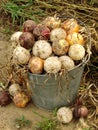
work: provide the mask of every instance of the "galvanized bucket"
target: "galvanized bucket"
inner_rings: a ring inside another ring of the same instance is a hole
[[[81,63],[78,65],[73,69],[67,72],[62,75],[56,74],[58,75],[40,74],[36,74],[28,73],[28,76],[30,85],[30,89],[32,93],[32,99],[35,105],[41,108],[47,109],[48,110],[52,110],[56,108],[58,108],[64,106],[68,106],[74,103],[75,99],[76,99],[77,95],[81,80],[81,78],[83,74],[84,68],[87,62],[89,61],[90,57],[90,43],[91,45],[90,41],[89,42],[89,44],[87,46],[87,54]],[[88,30],[87,29],[89,36],[88,34],[88,39],[90,40],[90,35]]]

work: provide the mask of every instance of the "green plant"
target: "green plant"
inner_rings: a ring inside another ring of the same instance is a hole
[[[44,116],[39,114],[40,113],[38,113],[34,111],[32,112],[34,113],[40,117],[42,118],[42,120],[36,124],[35,130],[55,130],[57,125],[57,122],[55,118],[56,114],[56,108],[53,112],[52,117],[50,118]]]
[[[24,115],[23,115],[20,117],[15,119],[15,124],[16,128],[29,127],[31,125],[31,121],[26,119]]]

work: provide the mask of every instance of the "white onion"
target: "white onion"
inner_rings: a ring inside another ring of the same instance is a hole
[[[61,63],[58,58],[57,56],[52,56],[48,58],[44,61],[44,70],[48,73],[58,73],[61,69]]]
[[[13,59],[16,63],[21,64],[27,64],[30,58],[30,54],[29,51],[24,48],[20,46],[18,46],[14,49],[13,54]]]
[[[53,42],[57,41],[61,39],[65,39],[66,37],[66,31],[64,29],[60,28],[56,28],[52,30],[50,34],[50,40]]]
[[[20,35],[24,32],[18,31],[13,34],[12,35],[10,39],[12,42],[15,42],[19,43],[19,39]]]
[[[67,107],[61,107],[57,112],[57,117],[58,121],[65,124],[69,123],[72,119],[73,118],[73,114],[71,109]]]
[[[74,68],[75,64],[73,60],[68,56],[63,56],[59,57],[60,62],[61,60],[62,68],[69,71],[70,70]]]
[[[43,59],[45,59],[49,57],[52,53],[52,48],[50,44],[46,41],[44,40],[40,40],[36,41],[33,47],[32,51],[34,56],[37,56]]]
[[[14,96],[17,92],[21,91],[21,88],[19,84],[13,83],[15,84],[13,84],[9,87],[9,91],[10,95]]]
[[[85,54],[85,49],[82,45],[78,44],[74,44],[70,46],[69,51],[68,53],[70,57],[74,60],[82,60],[80,59],[84,58]]]

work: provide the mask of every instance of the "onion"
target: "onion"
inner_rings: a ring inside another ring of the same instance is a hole
[[[25,48],[28,49],[32,48],[34,44],[34,36],[29,32],[24,32],[20,35],[19,39],[20,45]]]
[[[73,114],[75,118],[78,118],[83,117],[83,118],[87,117],[88,113],[88,110],[86,106],[75,106],[74,111],[73,109]]]
[[[13,60],[18,64],[27,64],[30,58],[30,54],[29,51],[24,48],[20,46],[18,46],[14,49],[13,54]]]
[[[53,42],[52,46],[53,52],[57,55],[62,55],[68,52],[69,47],[69,43],[64,39],[61,39],[61,40],[54,42]]]
[[[66,37],[66,31],[64,29],[60,28],[56,28],[52,30],[50,34],[50,40],[53,42],[58,41],[62,39],[65,39]]]
[[[37,40],[46,40],[50,38],[50,29],[46,26],[42,24],[38,24],[35,28],[33,32],[34,35]]]
[[[21,91],[21,88],[19,84],[13,83],[15,84],[11,84],[10,88],[9,86],[9,91],[10,95],[14,96],[17,92]]]
[[[30,60],[28,65],[30,69],[31,72],[35,74],[39,74],[43,72],[44,64],[44,62],[41,58],[33,56]]]
[[[74,60],[81,60],[85,55],[85,49],[82,45],[78,44],[74,44],[70,46],[69,51],[68,53],[70,57]]]
[[[54,74],[59,72],[61,69],[61,63],[58,58],[57,56],[52,56],[48,58],[44,61],[44,70],[48,73],[54,73]]]
[[[72,120],[73,116],[71,109],[67,107],[61,107],[57,112],[57,118],[59,122],[66,124],[70,122]]]
[[[36,26],[37,25],[35,21],[31,20],[26,20],[23,24],[23,32],[29,32],[33,33],[33,31]]]
[[[68,71],[74,68],[75,64],[73,60],[68,56],[62,56],[58,58],[60,59],[58,60],[60,60],[62,65],[61,68],[67,70]]]
[[[70,45],[76,44],[80,44],[83,45],[84,44],[84,40],[81,34],[75,32],[70,34],[66,37],[68,38],[66,38]]]
[[[0,91],[0,104],[1,106],[5,106],[9,104],[10,102],[11,104],[11,99],[9,93],[5,91]]]
[[[43,59],[45,59],[49,57],[52,53],[52,48],[50,44],[46,41],[44,40],[40,40],[36,41],[33,47],[32,51],[34,56],[37,56]]]
[[[18,107],[22,108],[26,106],[30,100],[29,96],[27,95],[23,92],[17,92],[14,96],[13,98],[14,104]]]
[[[12,34],[11,38],[10,38],[12,42],[16,42],[19,43],[19,39],[20,35],[24,32],[19,31],[17,32],[16,32],[13,34]]]
[[[61,21],[60,19],[54,16],[54,17],[49,16],[43,20],[42,23],[51,29],[57,28],[60,27]]]
[[[79,30],[79,25],[76,20],[72,18],[73,19],[68,19],[62,23],[62,28],[64,28],[68,34],[69,33],[78,32]]]

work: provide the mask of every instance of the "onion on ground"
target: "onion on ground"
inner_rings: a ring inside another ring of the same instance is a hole
[[[1,106],[5,106],[11,103],[11,99],[9,93],[6,91],[0,91],[0,104]]]
[[[21,91],[21,88],[19,84],[14,83],[10,85],[9,88],[9,92],[11,96],[14,96],[17,92]]]
[[[52,57],[48,57],[44,62],[44,70],[48,73],[54,73],[54,74],[59,72],[61,69],[61,62],[60,62],[58,57],[56,56],[50,56]]]
[[[72,59],[77,61],[78,60],[82,60],[84,58],[85,54],[85,49],[82,45],[78,44],[74,44],[70,46],[68,53],[69,55]]]
[[[23,92],[17,92],[14,96],[13,98],[14,104],[18,107],[22,108],[26,106],[30,100],[30,97]]]
[[[39,40],[37,41],[36,41],[32,49],[32,51],[33,55],[41,58],[44,59],[48,58],[52,53],[52,48],[50,44],[51,43],[46,42],[48,41],[43,40]]]
[[[13,54],[13,60],[18,64],[27,64],[31,56],[29,51],[24,48],[20,46],[18,46],[14,49]]]
[[[73,118],[73,114],[71,109],[67,107],[62,107],[58,109],[57,113],[57,117],[58,121],[62,123],[67,124],[70,122],[71,122],[71,121]]]
[[[34,56],[30,58],[28,66],[29,66],[30,71],[34,74],[39,74],[43,72],[44,66],[44,60],[41,59],[41,58]]]

